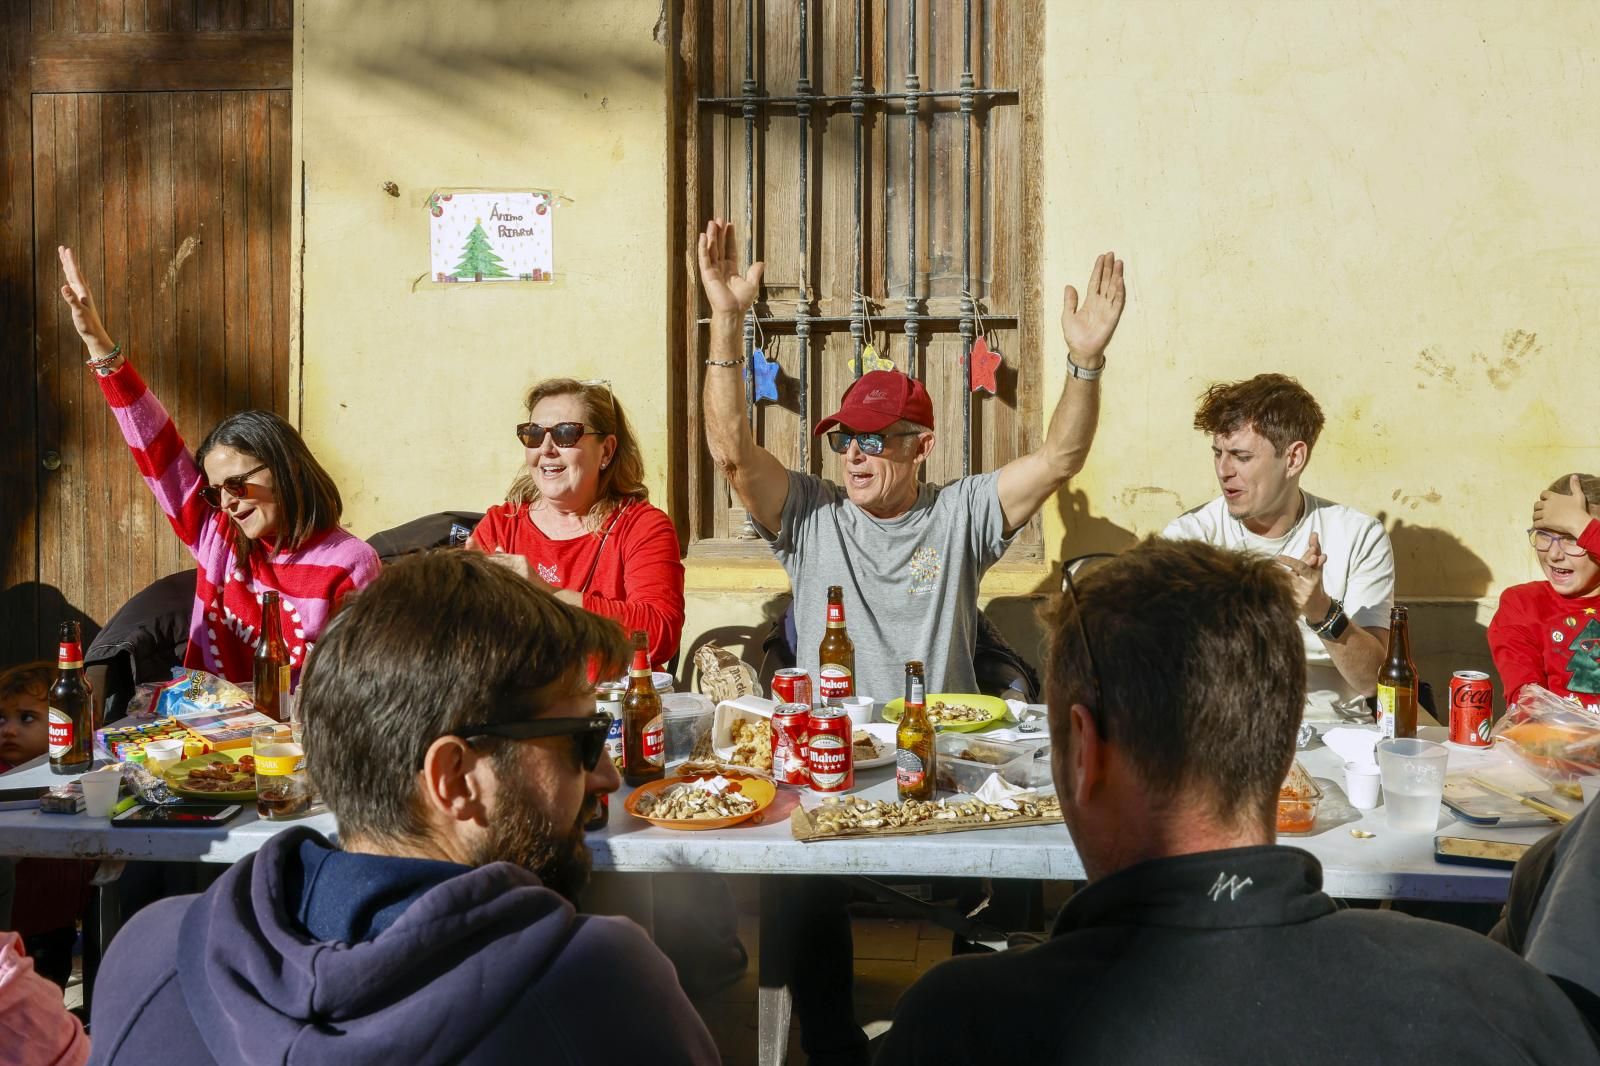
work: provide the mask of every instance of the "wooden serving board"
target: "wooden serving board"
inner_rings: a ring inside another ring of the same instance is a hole
[[[805,842],[899,835],[919,835],[1062,824],[1059,814],[1036,817],[1020,817],[1003,821],[984,821],[979,817],[926,822],[911,826],[888,827],[872,829],[857,829],[844,832],[820,833],[809,813],[803,806],[797,806],[790,815],[791,832],[794,839]]]

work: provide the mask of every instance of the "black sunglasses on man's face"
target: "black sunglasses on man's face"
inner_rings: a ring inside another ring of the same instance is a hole
[[[515,740],[557,736],[572,736],[580,764],[585,772],[593,772],[605,750],[605,744],[612,720],[606,713],[582,716],[566,716],[520,720],[495,723],[477,723],[466,725],[447,734],[469,740],[484,736]]]

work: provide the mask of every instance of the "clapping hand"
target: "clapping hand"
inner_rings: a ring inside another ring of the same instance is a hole
[[[1098,369],[1104,362],[1104,352],[1116,329],[1124,306],[1126,293],[1123,278],[1124,263],[1108,251],[1097,258],[1081,306],[1077,290],[1070,285],[1065,287],[1061,320],[1062,331],[1071,359],[1085,369]]]
[[[94,359],[103,359],[113,351],[115,346],[103,326],[91,293],[83,278],[71,249],[65,246],[58,246],[58,254],[67,283],[61,287],[61,295],[71,309],[74,326]]]
[[[1541,494],[1533,509],[1533,527],[1567,534],[1575,538],[1580,537],[1593,517],[1588,510],[1582,489],[1580,477],[1574,473],[1569,480],[1570,494],[1547,490]]]
[[[738,273],[733,224],[714,219],[707,223],[705,231],[698,239],[698,258],[703,290],[714,314],[742,314],[753,305],[759,292],[764,262],[751,263],[742,277]]]
[[[1322,573],[1327,557],[1321,550],[1319,534],[1313,532],[1310,537],[1308,548],[1302,556],[1278,555],[1275,561],[1290,573],[1297,609],[1302,617],[1319,622],[1325,617],[1332,602],[1323,586]]]

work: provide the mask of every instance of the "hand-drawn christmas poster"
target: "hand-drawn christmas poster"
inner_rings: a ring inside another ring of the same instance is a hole
[[[553,281],[552,227],[553,197],[544,191],[506,191],[502,192],[437,192],[429,197],[431,259],[430,276],[437,283],[511,281]]]

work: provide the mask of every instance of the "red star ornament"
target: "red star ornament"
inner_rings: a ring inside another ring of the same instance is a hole
[[[982,390],[992,394],[997,394],[996,372],[1002,363],[1002,357],[999,352],[990,348],[986,338],[980,336],[974,343],[969,356],[969,386],[971,391],[976,392]]]

